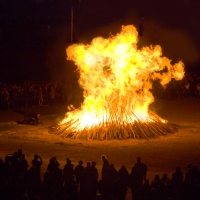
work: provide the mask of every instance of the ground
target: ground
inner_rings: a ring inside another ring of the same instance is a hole
[[[49,128],[57,123],[61,117],[63,117],[67,110],[67,106],[63,105],[42,107],[36,106],[27,110],[42,114],[41,115],[42,124],[37,126],[25,125],[21,125],[16,123],[17,120],[23,119],[23,115],[12,110],[4,111],[0,111],[0,157],[4,159],[6,154],[11,154],[21,148],[26,155],[29,164],[33,158],[34,154],[38,154],[43,158],[42,173],[45,173],[49,160],[52,156],[56,156],[61,165],[60,167],[63,168],[67,157],[71,159],[73,164],[77,165],[79,160],[83,160],[85,166],[87,161],[96,161],[98,170],[100,171],[102,166],[101,155],[106,155],[109,161],[114,164],[118,170],[122,165],[126,166],[129,172],[135,163],[138,156],[141,157],[142,162],[146,163],[148,170],[147,177],[151,181],[156,174],[162,176],[165,171],[171,179],[171,175],[175,170],[175,166],[180,166],[182,171],[185,172],[187,163],[196,164],[200,166],[199,152],[200,144],[200,99],[173,99],[169,100],[157,100],[151,105],[151,109],[163,118],[180,126],[177,133],[171,134],[148,140],[144,139],[115,140],[109,141],[83,140],[75,140],[67,138],[64,139],[57,135],[49,133]],[[130,199],[130,190],[127,195],[127,199]]]

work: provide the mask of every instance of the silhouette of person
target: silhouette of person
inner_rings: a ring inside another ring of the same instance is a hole
[[[193,165],[191,171],[192,169],[192,174],[195,178],[196,179],[200,179],[200,173],[196,164]]]
[[[144,183],[141,188],[142,189],[138,190],[137,198],[135,199],[139,198],[137,199],[149,199],[147,198],[151,195],[150,194],[151,187],[149,183],[149,179],[146,179],[144,182]]]
[[[26,184],[28,185],[32,183],[33,182],[37,185],[39,185],[41,182],[41,178],[39,172],[38,174],[38,169],[37,169],[33,166],[32,165],[28,171],[27,170],[26,180]]]
[[[114,164],[110,164],[109,171],[108,172],[108,176],[114,183],[117,177],[117,171],[115,167],[114,168]]]
[[[113,198],[113,185],[112,185],[110,180],[108,176],[106,175],[108,174],[104,174],[102,177],[102,181],[101,179],[98,183],[98,191],[101,195],[101,198],[102,200],[113,199],[112,196]]]
[[[84,170],[84,173],[83,178],[80,183],[80,190],[81,198],[86,199],[90,199],[92,200],[95,195],[96,197],[97,183],[96,176],[92,170],[92,167],[90,162],[87,162],[87,164]]]
[[[183,173],[181,171],[180,167],[176,167],[176,171],[172,174],[172,178],[171,182],[172,180],[172,185],[176,188],[180,188],[181,185],[183,180]]]
[[[18,149],[18,156],[20,160],[22,156],[22,149]]]
[[[1,177],[5,175],[4,172],[5,174],[5,164],[1,158],[0,159],[0,179],[1,181]]]
[[[118,199],[122,200],[125,200],[126,198],[126,193],[128,189],[129,181],[129,174],[125,166],[123,165],[119,170],[117,173],[117,177],[115,191],[114,197],[115,195]]]
[[[32,165],[39,174],[40,174],[41,168],[42,163],[43,165],[43,161],[41,157],[36,154],[35,156],[34,154],[34,158],[31,163]]]
[[[73,174],[74,176],[74,165],[72,164],[70,159],[68,157],[66,160],[66,163],[63,170],[63,174],[65,178],[65,180],[66,180],[72,176]]]
[[[92,175],[91,178],[92,186],[93,184],[92,191],[92,196],[94,200],[96,197],[98,186],[98,171],[96,167],[96,162],[94,161],[92,161],[91,170]]]
[[[97,162],[93,161],[92,160],[91,170],[95,175],[97,181],[98,179],[98,171],[96,167],[96,163]]]
[[[187,165],[187,168],[185,174],[185,180],[189,181],[190,178],[192,174],[192,166],[189,162]]]
[[[20,169],[20,160],[18,154],[18,152],[14,152],[13,156],[11,158],[11,166],[13,170],[14,173],[16,174],[20,174],[21,170]]]
[[[25,157],[25,154],[23,154],[21,155],[20,164],[20,169],[23,174],[26,175],[26,174],[28,170],[28,163]]]
[[[91,168],[91,164],[88,160],[86,167],[85,168],[85,173],[90,174],[91,174],[92,170]]]
[[[83,179],[84,171],[85,169],[83,165],[83,161],[81,160],[80,160],[78,165],[76,166],[75,167],[74,174],[75,172],[76,180],[77,184],[79,185],[81,180]]]
[[[136,190],[140,189],[142,186],[143,180],[147,179],[146,178],[147,168],[146,164],[142,163],[140,157],[139,158],[138,156],[137,161],[134,167],[133,166],[130,174],[130,186],[132,194],[132,199],[134,199],[136,194]]]
[[[156,189],[159,187],[160,181],[160,177],[157,173],[151,183],[151,187],[153,188],[157,188]]]
[[[107,176],[109,172],[109,162],[104,154],[102,157],[101,156],[103,162],[102,171],[102,180],[105,173]]]
[[[49,162],[47,169],[50,173],[51,172],[58,173],[60,164],[57,160],[56,157],[52,157]]]
[[[77,197],[77,195],[76,195],[78,192],[78,186],[75,179],[76,179],[75,176],[76,175],[70,175],[66,181],[65,179],[64,188],[68,198],[66,199],[76,199]]]
[[[139,157],[138,156],[137,161],[135,165],[135,169],[138,174],[138,178],[140,182],[140,186],[142,186],[143,180],[147,179],[146,178],[147,171],[147,167],[146,164],[145,164],[141,162],[141,158]]]
[[[167,183],[165,182],[169,179],[167,173],[164,173],[162,179],[161,177],[160,182],[162,182]]]

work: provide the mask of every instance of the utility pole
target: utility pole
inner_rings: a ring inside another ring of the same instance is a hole
[[[74,25],[74,5],[73,1],[75,0],[71,0],[71,44],[73,44],[73,39]]]
[[[70,0],[70,10],[71,20],[71,24],[70,39],[72,45],[74,41],[74,13],[80,14],[81,10],[81,8],[80,8],[82,0]]]

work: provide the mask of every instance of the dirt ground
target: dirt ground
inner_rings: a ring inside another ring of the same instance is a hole
[[[163,118],[180,126],[177,133],[171,134],[154,139],[139,139],[117,140],[107,141],[85,140],[77,140],[66,138],[64,139],[56,135],[49,133],[49,128],[58,122],[58,120],[67,112],[67,106],[63,105],[44,107],[35,106],[35,107],[26,110],[42,114],[41,115],[42,124],[37,126],[16,124],[17,120],[23,119],[23,115],[12,110],[4,111],[0,111],[0,157],[4,159],[6,154],[13,154],[13,152],[21,148],[26,155],[29,164],[33,158],[34,154],[40,155],[43,159],[44,163],[42,167],[42,173],[45,173],[49,160],[52,156],[56,156],[61,165],[60,167],[63,168],[67,157],[71,159],[73,164],[77,165],[79,160],[83,160],[84,164],[88,161],[96,161],[98,170],[100,171],[102,166],[101,155],[106,155],[109,161],[114,164],[118,170],[122,165],[126,166],[129,172],[135,163],[138,156],[140,156],[143,162],[147,165],[148,169],[147,177],[151,181],[156,174],[162,175],[165,171],[170,178],[175,169],[176,166],[180,166],[182,171],[185,172],[187,163],[196,164],[200,166],[199,152],[200,148],[200,99],[175,99],[171,100],[161,100],[157,101],[151,105],[151,109]],[[127,200],[130,199],[130,191],[128,191]]]

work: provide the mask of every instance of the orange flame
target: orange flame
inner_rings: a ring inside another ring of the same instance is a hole
[[[121,32],[115,36],[111,36],[107,39],[100,37],[93,39],[90,45],[76,44],[68,47],[66,51],[69,60],[73,60],[77,66],[80,74],[79,84],[84,90],[84,101],[80,109],[74,110],[67,113],[66,117],[62,120],[61,124],[71,121],[72,123],[71,127],[72,131],[79,131],[97,126],[106,126],[107,124],[112,122],[120,124],[124,123],[127,124],[131,123],[137,120],[136,115],[149,120],[148,109],[149,105],[155,100],[150,90],[152,87],[152,81],[158,79],[164,87],[172,78],[179,80],[183,78],[184,74],[184,65],[182,61],[172,65],[170,60],[166,57],[162,57],[162,50],[159,45],[147,47],[143,47],[142,49],[137,49],[138,35],[135,27],[131,25],[127,26],[122,26]]]

